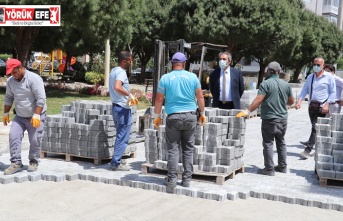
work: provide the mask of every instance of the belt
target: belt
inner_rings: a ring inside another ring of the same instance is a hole
[[[112,103],[113,106],[121,107],[123,107],[115,103]]]
[[[226,101],[226,103],[233,103],[233,101]],[[222,102],[223,104],[223,101],[219,101]]]
[[[187,114],[189,113],[193,115],[196,115],[196,111],[192,111],[188,112],[180,112],[169,114],[168,116],[176,115]]]

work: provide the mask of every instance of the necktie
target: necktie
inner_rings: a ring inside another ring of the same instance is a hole
[[[222,95],[222,103],[225,104],[226,102],[226,70],[223,74],[223,81],[222,84],[223,82],[222,88],[223,86]]]

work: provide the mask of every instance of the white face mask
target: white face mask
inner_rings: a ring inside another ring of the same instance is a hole
[[[225,69],[227,65],[227,62],[224,60],[220,60],[219,63],[219,65],[221,69]]]
[[[322,68],[319,66],[313,66],[314,73],[315,72],[317,73],[320,72]]]

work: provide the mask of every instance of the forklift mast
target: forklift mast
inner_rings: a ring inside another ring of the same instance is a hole
[[[208,49],[218,51],[224,51],[228,49],[228,45],[217,45],[209,43],[197,42],[191,43],[187,43],[184,39],[180,39],[175,41],[168,41],[156,40],[155,43],[154,64],[153,83],[153,90],[152,105],[155,106],[155,101],[157,90],[158,84],[161,77],[168,72],[167,68],[170,63],[172,55],[177,52],[183,52],[188,59],[188,51],[193,50],[201,50],[200,65],[198,77],[200,81],[202,76],[203,66],[205,55]],[[190,64],[186,65],[186,70],[190,71],[189,70]]]

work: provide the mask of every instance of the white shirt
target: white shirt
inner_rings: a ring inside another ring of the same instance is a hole
[[[225,71],[222,69],[221,68],[220,79],[220,93],[219,100],[222,101],[223,101],[223,97],[222,93],[223,89],[223,74],[225,73],[226,83],[226,91],[225,98],[226,96],[226,101],[232,101],[231,90],[231,84],[230,71],[230,67],[228,67]]]
[[[341,95],[343,87],[343,79],[335,75],[333,75],[335,80],[336,86],[336,101],[339,101],[341,99]]]

